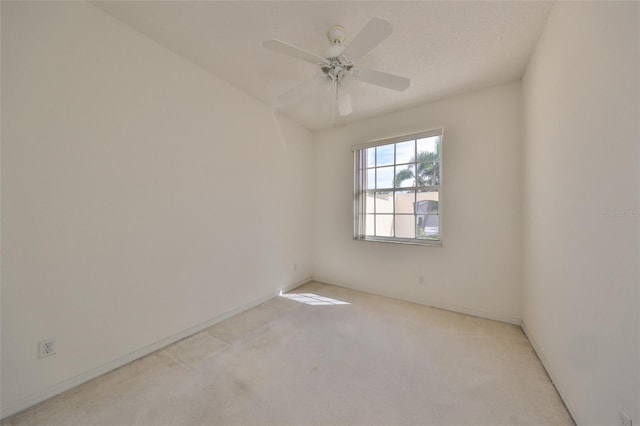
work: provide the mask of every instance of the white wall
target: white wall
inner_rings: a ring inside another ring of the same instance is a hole
[[[64,387],[70,380],[233,310],[274,294],[278,289],[304,281],[311,273],[310,239],[312,235],[312,135],[295,124],[282,119],[282,140],[268,108],[134,31],[89,4],[76,2],[2,2],[2,226],[3,230],[1,400],[3,417]],[[36,358],[38,340],[57,337],[57,355],[41,360]]]
[[[337,128],[317,134],[315,140],[316,177],[315,182],[315,217],[314,278],[324,282],[338,284],[371,292],[491,318],[518,323],[520,318],[521,243],[520,178],[520,84],[515,82]],[[350,146],[365,142],[442,127],[445,132],[443,143],[443,247],[433,247],[359,241],[352,240],[353,218],[353,161]],[[423,274],[426,284],[418,286],[418,278]]]
[[[580,424],[617,425],[616,409],[621,406],[634,418],[634,424],[640,421],[639,294],[639,249],[640,213],[639,194],[640,88],[638,3],[590,2],[558,2],[552,11],[525,76],[523,89],[524,119],[524,258],[523,322],[566,402]]]

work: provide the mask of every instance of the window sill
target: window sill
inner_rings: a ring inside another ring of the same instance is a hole
[[[428,240],[406,239],[393,238],[373,237],[353,237],[354,242],[355,241],[376,242],[409,245],[428,246],[438,247],[442,247],[443,245],[441,240]]]

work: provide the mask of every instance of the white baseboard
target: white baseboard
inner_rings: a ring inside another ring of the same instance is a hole
[[[61,393],[118,368],[124,365],[208,328],[224,320],[265,302],[270,299],[279,295],[280,291],[285,292],[296,288],[310,281],[310,277],[303,280],[269,293],[248,303],[228,311],[215,317],[175,334],[104,364],[53,386],[0,408],[0,421],[4,419]]]
[[[483,311],[471,308],[431,301],[426,301],[420,302],[406,298],[401,297],[388,292],[373,291],[367,288],[340,283],[320,277],[313,277],[312,281],[351,289],[390,298],[437,308],[473,316],[486,319],[507,323],[514,325],[520,326],[521,322],[520,318],[511,317],[507,316]]]
[[[531,344],[534,350],[544,367],[549,377],[574,421],[578,425],[584,424],[578,417],[566,397],[566,394],[563,390],[564,388],[553,371],[549,362],[538,342],[527,327],[524,321],[522,320],[520,325],[525,335]]]

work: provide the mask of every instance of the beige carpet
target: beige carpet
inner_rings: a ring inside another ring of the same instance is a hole
[[[299,301],[278,297],[195,335],[49,400],[6,420],[3,425],[409,425],[572,425],[572,420],[526,338],[518,327],[327,285],[310,283],[291,292],[315,294],[350,304],[320,304],[333,302],[315,298]]]

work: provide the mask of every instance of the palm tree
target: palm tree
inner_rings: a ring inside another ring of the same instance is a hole
[[[416,186],[436,186],[440,184],[440,176],[439,145],[437,145],[436,152],[422,152],[418,153],[417,161],[412,158],[412,162],[416,163],[417,173],[415,173],[410,164],[407,168],[399,171],[395,174],[394,186],[399,188],[402,182],[407,179],[416,178]]]

